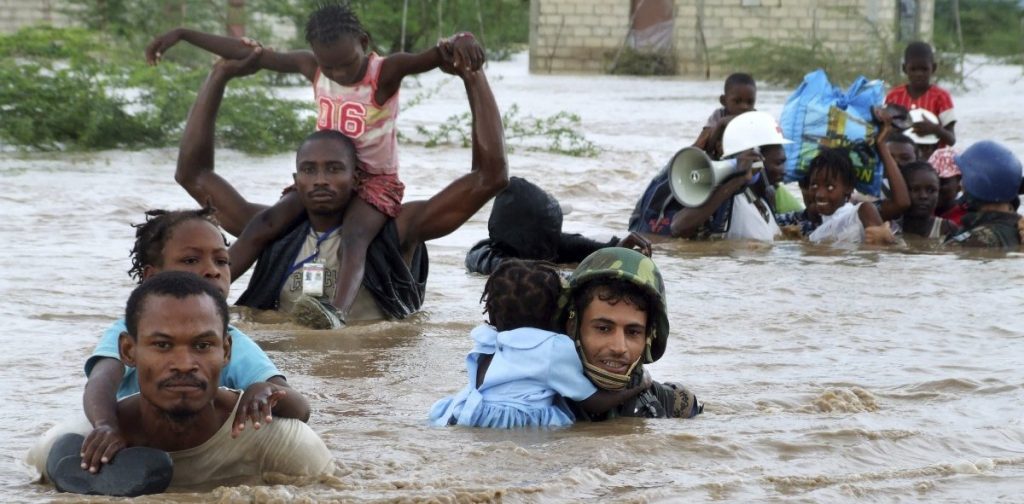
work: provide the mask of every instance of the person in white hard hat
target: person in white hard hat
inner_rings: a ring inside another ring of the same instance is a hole
[[[736,116],[726,125],[722,134],[721,145],[722,159],[735,159],[737,164],[737,174],[717,187],[703,204],[695,207],[684,207],[675,213],[671,220],[670,230],[673,237],[742,239],[768,241],[775,239],[781,232],[775,220],[772,206],[769,202],[769,178],[781,172],[786,159],[780,145],[792,143],[783,137],[782,131],[774,117],[765,112],[751,111]]]

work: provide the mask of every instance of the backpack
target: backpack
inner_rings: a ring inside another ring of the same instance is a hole
[[[669,177],[670,161],[651,181],[640,198],[630,217],[628,225],[629,231],[670,236],[670,226],[673,215],[683,206],[674,199],[670,186]]]

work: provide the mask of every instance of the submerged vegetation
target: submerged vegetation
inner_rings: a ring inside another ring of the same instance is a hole
[[[38,27],[25,29],[0,39],[0,109],[4,119],[0,124],[0,140],[24,147],[42,150],[80,150],[171,146],[177,143],[186,115],[207,72],[172,62],[153,67],[145,65],[141,56],[131,57],[120,51],[118,45],[100,33],[77,28],[65,29]],[[292,149],[313,127],[313,119],[307,103],[276,98],[259,79],[242,79],[230,87],[218,125],[218,138],[224,146],[255,154],[263,154]]]

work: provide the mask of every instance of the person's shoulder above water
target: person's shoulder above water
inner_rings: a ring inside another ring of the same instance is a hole
[[[277,418],[257,429],[247,429],[233,439],[231,435],[232,427],[239,408],[239,401],[230,417],[210,439],[196,447],[169,453],[176,464],[172,487],[188,487],[218,481],[237,480],[257,478],[267,482],[266,475],[275,473],[291,476],[315,476],[332,472],[334,467],[330,452],[322,440],[307,424],[295,419]]]
[[[1021,233],[1019,227],[1019,223],[1022,217],[1018,214],[1003,212],[982,212],[978,213],[969,213],[962,218],[963,229],[955,232],[948,238],[946,245],[958,245],[968,247],[1003,248],[1012,248],[1021,246]]]

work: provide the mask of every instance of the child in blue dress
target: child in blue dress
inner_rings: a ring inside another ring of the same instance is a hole
[[[576,419],[563,398],[575,400],[589,414],[600,415],[637,395],[650,386],[649,379],[637,387],[614,391],[598,389],[585,375],[574,341],[560,331],[561,312],[568,300],[563,295],[565,283],[556,266],[542,262],[506,260],[494,271],[486,283],[482,297],[489,323],[473,328],[474,349],[467,355],[466,361],[469,383],[457,394],[434,403],[429,415],[431,423],[438,426],[453,425],[499,428],[565,426],[573,423]]]

